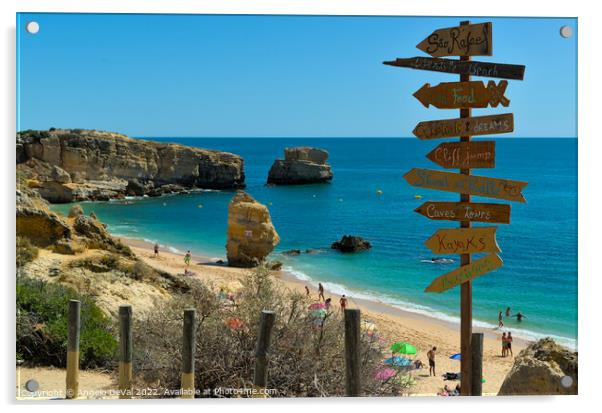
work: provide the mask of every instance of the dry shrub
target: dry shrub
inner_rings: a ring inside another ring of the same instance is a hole
[[[266,309],[276,312],[276,320],[272,333],[267,387],[277,392],[271,396],[282,397],[342,396],[345,392],[344,335],[343,320],[339,312],[330,312],[323,321],[323,327],[316,326],[307,308],[312,303],[304,295],[284,290],[273,283],[266,266],[260,266],[241,281],[243,285],[235,306],[225,306],[211,290],[197,280],[189,280],[189,292],[179,299],[151,313],[136,316],[134,344],[134,368],[141,387],[155,387],[159,391],[152,396],[162,395],[180,388],[182,332],[182,314],[185,307],[197,308],[196,388],[206,397],[220,397],[213,390],[220,388],[251,388],[252,384],[257,337],[261,310]],[[384,384],[373,379],[374,373],[381,365],[384,354],[376,336],[361,335],[361,347],[363,392],[368,395],[396,395],[407,391],[407,387],[396,380]]]

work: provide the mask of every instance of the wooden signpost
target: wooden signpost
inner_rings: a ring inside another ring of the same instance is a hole
[[[495,168],[495,141],[479,141],[477,142],[447,142],[439,144],[437,147],[427,154],[427,158],[446,169],[455,168]]]
[[[496,240],[495,234],[497,227],[479,227],[477,228],[462,228],[440,229],[433,234],[430,238],[425,241],[425,245],[435,254],[461,254],[484,253],[492,253],[501,252]]]
[[[528,184],[525,182],[479,176],[462,174],[417,168],[413,168],[403,176],[405,180],[413,186],[472,195],[501,199],[525,203],[526,201],[521,191]]]
[[[493,134],[508,133],[514,131],[514,121],[513,114],[504,114],[500,115],[495,115],[475,117],[440,120],[419,122],[413,131],[414,135],[421,140],[455,137],[466,135],[476,136]]]
[[[499,223],[506,224],[510,223],[510,205],[506,204],[486,203],[456,202],[435,202],[429,201],[424,203],[414,211],[432,220],[440,220],[463,221],[478,222]]]
[[[492,23],[488,23],[472,24],[462,25],[458,27],[454,27],[436,30],[416,46],[419,49],[434,57],[451,56],[459,56],[492,55]]]
[[[480,395],[482,390],[480,383],[473,383],[473,378],[479,380],[482,376],[482,348],[476,338],[474,355],[472,351],[472,280],[502,266],[502,261],[496,253],[500,251],[495,236],[496,227],[471,227],[471,222],[510,223],[510,206],[505,204],[471,203],[471,195],[521,202],[526,202],[522,192],[526,182],[471,175],[471,168],[495,168],[495,142],[471,142],[469,137],[512,132],[514,128],[513,114],[506,114],[471,117],[471,108],[507,106],[511,103],[504,95],[508,82],[504,80],[497,82],[489,81],[486,87],[482,81],[471,81],[471,76],[479,76],[523,80],[525,66],[471,61],[470,56],[492,55],[492,23],[471,24],[466,21],[455,27],[436,30],[416,46],[433,57],[398,58],[383,63],[392,66],[431,71],[460,74],[459,82],[445,82],[432,87],[428,82],[413,95],[427,108],[431,105],[441,109],[460,109],[460,118],[419,122],[412,133],[421,140],[455,137],[460,137],[460,142],[443,143],[426,156],[443,168],[458,168],[460,173],[445,172],[415,168],[405,174],[404,179],[413,186],[460,193],[460,202],[427,202],[414,210],[432,220],[460,221],[460,228],[439,230],[424,243],[433,252],[439,254],[459,254],[461,267],[437,278],[426,288],[425,292],[442,292],[460,285],[461,395]],[[473,262],[471,257],[475,253],[491,253]],[[459,56],[458,60],[437,58],[443,56]]]
[[[482,81],[445,82],[432,87],[428,82],[413,94],[427,108],[432,105],[440,109],[481,108],[485,108],[488,106],[496,107],[500,104],[506,107],[511,103],[504,95],[506,89],[508,84],[504,79],[496,85],[495,81],[489,81],[486,87]]]
[[[433,280],[429,286],[425,290],[425,292],[436,292],[440,293],[454,287],[483,275],[501,267],[504,263],[499,256],[495,253],[486,256],[468,265],[462,266]]]
[[[469,61],[469,62],[450,59],[446,59],[423,57],[414,57],[412,58],[398,58],[393,61],[385,61],[383,64],[392,66],[403,67],[414,69],[448,73],[455,74],[459,74],[517,80],[523,80],[524,74],[525,66],[521,65],[504,64],[487,62]]]

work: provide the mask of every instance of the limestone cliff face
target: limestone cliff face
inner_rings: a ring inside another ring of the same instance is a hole
[[[328,156],[328,152],[322,149],[307,147],[294,147],[285,149],[285,159],[281,159],[275,160],[268,174],[268,184],[285,185],[316,183],[324,182],[332,180],[333,174],[330,165],[327,164]]]
[[[269,255],[275,246],[279,243],[280,239],[272,223],[268,208],[258,202],[245,192],[239,191],[233,198],[229,205],[228,213],[227,248],[228,266],[249,268],[256,266]]]
[[[84,130],[57,130],[48,131],[28,131],[17,134],[17,163],[24,169],[35,171],[40,194],[53,202],[69,202],[82,199],[101,199],[125,195],[128,184],[144,188],[146,192],[159,196],[162,192],[160,188],[166,185],[177,186],[183,190],[191,188],[223,189],[244,187],[243,158],[230,153],[189,147],[183,145],[162,143],[133,139],[121,134]]]

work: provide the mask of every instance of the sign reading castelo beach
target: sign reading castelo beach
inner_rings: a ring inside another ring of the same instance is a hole
[[[475,24],[463,21],[459,26],[435,30],[417,45],[418,48],[432,57],[397,58],[383,63],[390,66],[461,75],[459,81],[434,84],[426,83],[412,95],[427,108],[433,106],[439,109],[460,109],[460,118],[423,121],[418,123],[412,132],[419,140],[426,140],[459,137],[461,141],[440,143],[427,154],[427,158],[445,169],[458,169],[459,173],[417,168],[412,169],[402,176],[411,185],[417,188],[426,188],[461,194],[459,202],[428,201],[417,207],[416,212],[431,220],[460,222],[460,228],[446,228],[438,230],[424,243],[433,254],[460,255],[460,267],[434,279],[424,291],[440,293],[460,285],[460,299],[461,395],[472,395],[472,375],[479,374],[474,382],[480,382],[481,373],[474,373],[471,367],[472,307],[472,280],[499,268],[504,264],[497,253],[501,252],[497,242],[495,226],[472,226],[473,223],[510,224],[510,205],[498,203],[471,203],[471,195],[524,203],[523,189],[527,186],[526,182],[507,179],[471,175],[471,168],[495,168],[495,141],[471,141],[471,136],[502,134],[514,132],[514,114],[508,113],[471,117],[471,108],[508,107],[511,101],[505,96],[508,80],[471,81],[471,76],[491,77],[504,79],[523,80],[525,65],[472,61],[470,56],[492,56],[492,24],[488,22]],[[487,254],[473,262],[471,254]],[[460,59],[440,59],[444,56],[458,56]]]

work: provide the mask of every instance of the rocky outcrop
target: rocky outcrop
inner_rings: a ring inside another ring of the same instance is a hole
[[[512,368],[506,377],[497,395],[574,395],[578,393],[578,354],[558,345],[550,338],[544,338],[522,350],[515,360]],[[567,383],[571,385],[566,387]]]
[[[305,184],[326,182],[332,180],[333,174],[330,165],[327,164],[328,156],[328,152],[322,149],[307,147],[294,147],[285,149],[285,156],[284,160],[275,160],[269,172],[267,180],[268,184],[285,185]]]
[[[72,130],[54,129],[50,131],[26,131],[17,134],[17,169],[37,182],[36,188],[44,198],[52,202],[71,202],[83,200],[104,200],[128,195],[161,194],[168,192],[183,191],[193,188],[224,189],[244,187],[243,159],[231,153],[195,148],[177,144],[153,142],[130,138],[120,134],[87,130]]]
[[[371,244],[366,240],[358,236],[345,235],[338,241],[334,242],[331,246],[332,249],[338,250],[342,252],[357,252],[369,249],[371,248]]]
[[[239,190],[229,204],[228,213],[227,246],[226,244],[228,262],[229,266],[246,268],[255,267],[267,257],[278,243],[280,239],[272,223],[268,208],[258,202],[245,192]]]

